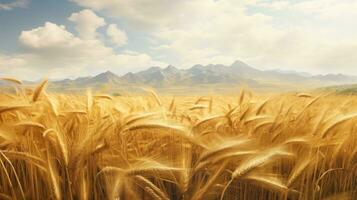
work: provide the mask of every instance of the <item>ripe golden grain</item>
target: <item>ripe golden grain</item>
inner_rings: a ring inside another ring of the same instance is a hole
[[[48,83],[48,80],[45,80],[41,82],[35,89],[33,93],[32,100],[34,102],[36,102],[40,96],[43,90],[44,90]]]
[[[0,78],[0,79],[10,82],[20,85],[22,84],[22,81],[11,77],[4,77]]]
[[[289,199],[305,200],[312,199],[327,199],[334,196],[356,199],[357,177],[357,130],[356,126],[357,98],[353,96],[348,97],[322,94],[283,94],[269,97],[262,95],[253,95],[245,89],[235,96],[170,97],[161,96],[150,90],[150,96],[122,96],[114,98],[107,94],[93,96],[90,90],[84,95],[56,94],[44,91],[48,81],[44,81],[30,94],[24,93],[25,88],[18,87],[19,94],[0,94],[0,174],[0,199],[7,199],[124,199],[181,199],[188,200],[211,199]]]

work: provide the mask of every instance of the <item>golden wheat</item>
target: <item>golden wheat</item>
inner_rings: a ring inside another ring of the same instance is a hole
[[[93,94],[89,89],[85,95],[60,94],[45,92],[47,81],[43,81],[31,93],[15,79],[3,78],[8,81],[16,84],[18,91],[14,94],[9,91],[0,95],[0,174],[0,199],[173,199],[191,200],[208,199],[291,199],[296,200],[323,199],[357,199],[357,129],[356,125],[357,97],[348,97],[329,94],[301,93],[295,94],[253,95],[249,90],[245,89],[235,96],[161,96],[149,89],[147,95],[119,96],[115,97],[104,94]]]

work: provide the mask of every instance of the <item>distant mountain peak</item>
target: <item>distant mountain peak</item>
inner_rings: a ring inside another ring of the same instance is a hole
[[[92,78],[94,81],[101,82],[110,82],[108,81],[117,82],[119,80],[119,76],[118,76],[112,72],[111,71],[108,71],[104,72],[95,76]]]
[[[233,66],[244,66],[249,67],[251,66],[247,66],[249,65],[239,60],[237,60],[235,61],[230,65]]]
[[[180,72],[180,70],[172,65],[168,65],[167,67],[162,70],[165,74],[176,74]]]
[[[125,76],[131,76],[135,74],[133,72],[129,72],[124,75]]]
[[[201,64],[195,64],[195,65],[190,68],[200,68],[205,67]]]
[[[171,65],[169,65],[163,70],[169,71],[170,69],[170,71],[174,70],[178,70],[175,66]]]
[[[108,70],[105,72],[101,73],[102,75],[111,76],[118,76],[112,72]],[[100,75],[100,74],[99,73],[99,75]]]
[[[188,69],[190,71],[199,71],[204,69],[204,66],[200,64],[197,64]]]
[[[149,72],[154,72],[162,70],[161,69],[161,68],[157,66],[153,66],[149,68],[146,70],[141,72],[146,72],[144,71]]]
[[[68,80],[56,81],[57,86],[62,88],[69,87],[80,87],[84,88],[89,87],[99,87],[104,84],[109,84],[113,86],[120,87],[139,85],[147,85],[157,87],[190,86],[212,84],[219,84],[235,86],[244,83],[248,83],[250,86],[265,87],[271,83],[285,85],[289,87],[296,85],[303,82],[318,86],[337,84],[357,83],[357,77],[342,75],[344,74],[336,74],[318,75],[314,76],[292,71],[287,72],[282,70],[260,70],[250,66],[242,61],[238,60],[229,65],[215,64],[202,65],[197,64],[187,69],[179,69],[171,65],[162,68],[155,66],[146,69],[135,73],[131,72],[119,77],[114,73],[109,70],[95,76],[84,77],[73,80]]]

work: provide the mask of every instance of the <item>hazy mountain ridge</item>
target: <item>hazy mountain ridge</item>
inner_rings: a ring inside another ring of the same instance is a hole
[[[218,64],[210,64],[205,66],[198,64],[186,69],[179,69],[171,65],[164,68],[156,67],[151,67],[145,70],[135,73],[130,72],[122,76],[119,76],[109,71],[99,74],[95,76],[81,77],[74,79],[68,79],[51,81],[50,88],[61,89],[66,89],[97,88],[107,86],[117,88],[121,88],[139,86],[149,86],[157,88],[182,87],[201,87],[199,86],[226,87],[235,86],[243,84],[253,88],[277,88],[281,87],[290,88],[298,88],[303,85],[310,87],[323,87],[333,85],[340,85],[357,83],[357,77],[340,74],[314,75],[302,72],[275,70],[267,70],[265,71],[254,68],[241,61],[237,61],[229,66]]]
[[[158,88],[181,86],[217,85],[230,85],[245,84],[251,87],[273,87],[286,85],[303,84],[319,87],[333,85],[337,85],[357,83],[357,77],[340,74],[314,75],[302,72],[275,70],[269,70],[263,71],[250,66],[243,62],[238,60],[228,66],[220,64],[210,64],[205,66],[198,64],[186,69],[179,69],[174,66],[170,65],[164,68],[156,67],[151,67],[145,70],[135,73],[130,72],[122,76],[119,76],[109,71],[97,75],[92,77],[84,77],[71,80],[67,80],[52,82],[56,87],[69,87],[73,86],[82,87],[98,87],[105,84],[118,87],[131,86],[150,86]]]

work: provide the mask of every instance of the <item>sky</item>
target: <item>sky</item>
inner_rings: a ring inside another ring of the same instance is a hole
[[[305,72],[316,74],[339,73],[357,76],[357,0],[179,0],[175,1],[167,0],[0,0],[0,76],[9,76],[27,80],[73,78],[97,74],[109,70],[119,75],[129,72],[136,72],[154,66],[165,67],[170,64],[180,68],[188,68],[196,64],[222,64],[229,65],[236,60],[240,60],[256,68],[264,70],[276,69]]]

